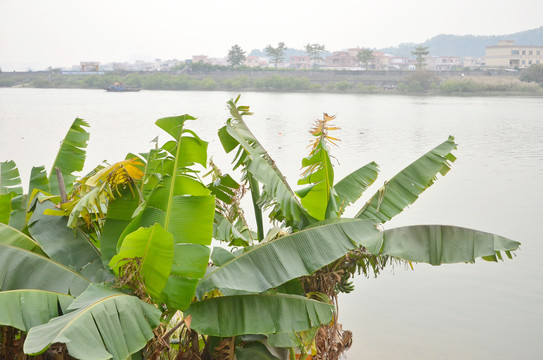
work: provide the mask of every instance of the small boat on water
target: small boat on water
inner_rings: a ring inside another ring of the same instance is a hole
[[[108,92],[137,92],[141,90],[140,88],[128,87],[123,85],[123,83],[117,82],[114,83],[114,84],[107,87],[106,90]]]

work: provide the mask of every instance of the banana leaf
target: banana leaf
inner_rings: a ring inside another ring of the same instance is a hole
[[[29,215],[26,210],[28,200],[28,196],[25,194],[21,195],[17,195],[11,199],[11,212],[9,218],[9,225],[12,227],[22,231],[26,226],[27,221],[29,217]],[[5,195],[0,195],[0,197],[3,196]]]
[[[358,218],[375,219],[382,223],[388,221],[395,216],[400,213],[409,205],[415,202],[420,194],[434,183],[437,178],[437,174],[445,175],[450,169],[450,163],[455,161],[456,157],[452,154],[452,150],[456,149],[457,145],[454,141],[454,139],[451,135],[448,140],[431,150],[408,166],[402,170],[389,181],[384,184],[363,207],[355,217]]]
[[[221,201],[228,204],[232,204],[233,198],[236,194],[235,191],[239,189],[241,185],[233,179],[230,175],[226,174],[227,175],[220,175],[211,183],[207,185],[207,187],[216,198]]]
[[[191,315],[191,329],[201,333],[214,336],[227,337],[245,334],[262,334],[282,332],[296,332],[306,330],[316,326],[328,323],[333,319],[334,306],[301,296],[282,294],[273,295],[263,294],[254,294],[252,295],[230,296],[214,298],[192,303],[190,307],[185,311],[185,315]]]
[[[29,184],[29,190],[28,194],[32,194],[35,188],[45,192],[49,192],[50,190],[49,181],[44,166],[40,166],[38,167],[33,167],[31,171],[30,179]]]
[[[29,232],[42,249],[51,259],[75,270],[92,281],[97,282],[101,282],[108,278],[109,273],[103,266],[98,249],[94,246],[80,229],[72,229],[67,226],[68,219],[63,216],[44,215],[45,210],[57,210],[54,203],[50,201],[35,201],[34,207],[34,211],[29,221]]]
[[[229,261],[233,260],[236,256],[231,252],[224,248],[220,247],[213,247],[213,249],[211,255],[211,259],[214,265],[217,266],[221,266],[228,262]]]
[[[46,255],[38,244],[30,237],[14,228],[4,224],[0,224],[0,243],[16,247],[30,251],[43,256],[47,256]]]
[[[69,295],[40,290],[12,290],[0,292],[0,301],[3,305],[0,309],[0,325],[11,326],[27,333],[32,327],[44,324],[65,312],[69,304],[73,301],[73,297]]]
[[[331,216],[329,217],[337,217],[337,201],[333,186],[334,178],[334,173],[328,152],[321,139],[310,155],[302,160],[302,167],[305,168],[305,176],[298,181],[298,185],[310,184],[311,186],[296,193],[300,196],[302,205],[312,217],[319,221],[324,220],[328,212]]]
[[[237,360],[251,360],[255,359],[264,360],[280,360],[279,358],[270,353],[266,346],[262,342],[255,341],[241,344],[235,347],[235,355]]]
[[[208,247],[203,245],[178,243],[174,247],[174,253],[173,262],[170,275],[161,296],[161,302],[166,304],[171,308],[181,310],[185,310],[191,304],[198,282],[205,274],[210,255],[210,251]],[[202,266],[205,262],[206,266]]]
[[[157,185],[150,195],[145,207],[131,222],[124,231],[117,245],[117,251],[121,248],[123,242],[127,235],[141,227],[149,227],[158,222],[167,232],[172,233],[174,246],[174,258],[170,275],[164,289],[164,299],[173,301],[168,305],[182,310],[188,306],[194,295],[194,290],[198,281],[204,274],[209,260],[209,251],[213,230],[213,219],[215,211],[215,198],[201,182],[191,175],[191,171],[188,167],[198,163],[205,166],[207,157],[207,142],[203,141],[192,132],[184,129],[184,121],[196,119],[189,115],[158,119],[156,124],[169,134],[176,137],[176,144],[168,150],[174,153],[174,157],[167,162],[163,162],[164,170],[162,181]],[[194,254],[193,261],[182,261],[178,259],[186,258],[186,254]]]
[[[8,194],[12,193],[16,195],[21,195],[23,192],[21,181],[18,169],[14,161],[8,161],[6,162],[0,162],[0,195]]]
[[[119,269],[127,260],[136,257],[141,259],[141,266],[140,270],[143,277],[146,290],[153,299],[157,299],[166,285],[172,266],[174,252],[173,237],[170,233],[164,230],[160,224],[156,223],[151,228],[141,228],[127,236],[124,240],[118,254],[112,257],[110,263],[110,267],[114,270],[116,274],[119,274]]]
[[[262,208],[273,206],[270,216],[280,220],[285,219],[288,225],[296,224],[297,229],[309,224],[308,215],[284,177],[266,151],[249,129],[243,120],[243,116],[251,114],[247,106],[237,106],[238,97],[235,101],[229,100],[228,106],[233,118],[228,121],[226,126],[219,130],[219,137],[226,153],[238,147],[238,155],[237,166],[243,164],[245,170],[256,180],[264,186],[258,204]]]
[[[25,249],[10,245],[0,243],[0,278],[0,290],[36,289],[61,293],[76,296],[82,293],[86,289],[89,284],[89,280],[78,273],[52,260]]]
[[[362,243],[371,253],[376,254],[380,253],[389,255],[409,261],[427,263],[434,265],[450,263],[474,262],[479,257],[489,261],[495,261],[502,258],[501,251],[511,258],[511,252],[518,249],[520,243],[498,235],[460,227],[440,225],[417,225],[390,229],[365,239]]]
[[[159,325],[161,312],[153,305],[145,303],[138,298],[100,285],[92,284],[88,289],[71,303],[67,309],[71,312],[53,319],[46,324],[34,327],[29,332],[24,344],[24,352],[33,355],[42,353],[53,343],[65,343],[69,353],[73,357],[90,360],[107,359],[126,359],[143,348],[154,335],[152,329]]]
[[[197,297],[201,299],[205,293],[215,289],[228,289],[261,292],[280,285],[292,279],[302,276],[311,274],[322,267],[329,264],[359,246],[364,240],[373,236],[378,232],[371,220],[344,220],[303,230],[254,247],[210,272],[200,280],[196,293]]]
[[[9,161],[5,162],[0,162],[0,223],[7,224],[20,230],[24,229],[24,224],[26,204],[24,200],[26,197],[24,196],[20,177],[18,169],[14,161]]]
[[[9,224],[11,211],[11,206],[12,194],[1,194],[0,197],[0,224]]]
[[[29,204],[29,196],[25,194],[13,196],[11,203],[11,212],[9,220],[9,225],[14,228],[21,231],[26,231],[27,222],[30,219],[31,213],[27,213],[27,209]],[[47,175],[43,166],[38,167],[33,167],[31,171],[28,194],[35,194],[35,190],[39,190],[43,192],[49,193],[50,190]]]
[[[372,162],[358,169],[346,176],[335,185],[334,188],[339,197],[340,211],[340,215],[344,211],[346,207],[358,200],[363,193],[377,178],[379,171],[378,165],[374,162]]]
[[[111,259],[116,253],[116,247],[121,235],[132,219],[132,216],[139,204],[138,198],[134,196],[129,189],[125,189],[120,196],[109,201],[106,217],[100,236],[100,251],[103,265],[107,267]]]
[[[234,225],[222,215],[216,212],[215,214],[213,228],[213,238],[220,241],[224,241],[228,242],[230,246],[249,246],[254,238],[256,238],[256,234],[253,234],[243,221],[237,220]]]
[[[55,169],[60,168],[64,181],[66,193],[70,192],[76,177],[73,173],[83,170],[86,154],[87,141],[89,140],[89,133],[83,128],[90,125],[82,119],[76,118],[73,122],[62,143],[48,177],[50,188],[50,193],[56,195],[60,194],[59,186]]]

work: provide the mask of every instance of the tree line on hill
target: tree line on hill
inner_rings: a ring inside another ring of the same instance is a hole
[[[434,56],[480,57],[485,56],[485,47],[496,45],[499,40],[512,40],[517,44],[522,45],[543,46],[543,25],[542,27],[515,33],[499,35],[463,35],[441,34],[433,37],[419,44],[411,42],[406,43],[402,43],[395,47],[390,47],[373,50],[380,51],[401,57],[410,57],[414,48],[418,46],[429,48],[429,55]],[[307,46],[320,44],[308,44],[303,50],[284,47],[283,57],[287,58],[293,56],[303,56],[309,54]],[[264,50],[254,49],[249,52],[248,56],[265,57],[270,56],[270,52],[266,51],[270,46],[269,44]],[[331,51],[326,50],[322,44],[321,56],[323,57],[331,55]]]
[[[512,40],[517,44],[522,45],[543,46],[543,26],[535,29],[509,34],[485,36],[481,35],[459,35],[441,34],[431,38],[420,44],[412,43],[403,43],[395,47],[382,48],[378,50],[397,56],[404,57],[408,57],[413,48],[418,45],[429,48],[431,56],[450,56],[452,55],[462,57],[480,57],[485,56],[485,47],[496,45],[499,40]]]

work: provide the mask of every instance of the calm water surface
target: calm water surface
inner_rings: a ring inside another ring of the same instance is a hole
[[[543,352],[543,277],[541,261],[543,238],[540,228],[543,216],[543,98],[482,98],[301,94],[245,93],[240,103],[250,105],[255,114],[247,122],[294,186],[299,173],[301,158],[307,154],[308,131],[313,121],[324,113],[337,114],[338,136],[343,141],[331,152],[337,159],[335,168],[337,180],[362,165],[374,160],[381,166],[381,174],[377,186],[424,153],[453,135],[459,144],[456,161],[451,172],[423,195],[416,204],[392,221],[387,227],[414,224],[452,224],[493,232],[523,242],[514,260],[496,264],[483,262],[443,266],[416,265],[414,271],[399,268],[386,270],[378,279],[357,278],[355,291],[340,298],[340,317],[344,327],[354,332],[354,343],[348,354],[349,359],[378,357],[382,359],[540,359]],[[137,93],[108,93],[98,90],[16,89],[0,89],[0,161],[15,159],[21,170],[23,180],[27,182],[31,166],[42,165],[51,166],[60,142],[73,119],[78,116],[91,123],[91,138],[88,149],[87,171],[103,160],[112,162],[122,160],[126,153],[147,150],[149,141],[159,134],[162,143],[168,138],[153,122],[161,117],[188,113],[199,118],[189,126],[210,143],[210,151],[222,168],[227,169],[230,158],[223,153],[215,132],[228,117],[225,102],[238,94],[225,92],[192,92],[144,91]]]

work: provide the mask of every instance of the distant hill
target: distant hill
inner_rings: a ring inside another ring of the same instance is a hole
[[[411,53],[415,47],[421,45],[429,48],[430,55],[435,56],[484,57],[486,46],[497,45],[498,40],[514,40],[515,44],[522,45],[528,45],[543,46],[543,25],[541,27],[511,34],[486,36],[476,35],[458,35],[440,34],[420,44],[414,43],[402,43],[396,47],[389,47],[376,50],[385,52],[396,56],[405,57],[413,57]],[[288,48],[288,43],[285,55],[286,60],[291,56],[302,56],[307,55],[304,50]],[[266,57],[267,55],[263,49],[253,49],[248,56],[253,56]],[[320,55],[324,58],[332,54],[329,51],[337,51],[342,49],[328,49]]]
[[[515,44],[520,45],[528,45],[543,46],[543,26],[540,27],[535,29],[511,34],[486,36],[464,35],[450,35],[444,34],[438,35],[420,44],[412,43],[403,43],[395,47],[384,48],[379,50],[396,56],[407,57],[412,57],[411,52],[416,46],[421,45],[429,48],[430,55],[437,56],[455,56],[464,57],[468,56],[477,57],[481,57],[485,55],[485,46],[497,45],[498,40],[514,40]]]

